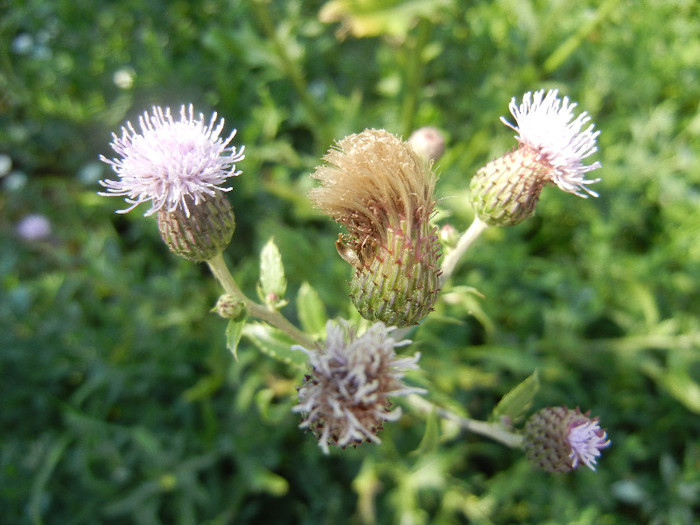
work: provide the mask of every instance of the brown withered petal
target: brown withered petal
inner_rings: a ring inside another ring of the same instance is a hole
[[[321,186],[312,190],[309,195],[315,206],[345,227],[348,233],[337,241],[338,253],[356,269],[351,288],[351,297],[361,316],[373,321],[381,321],[388,325],[404,326],[416,323],[431,311],[439,290],[439,246],[436,227],[429,222],[433,213],[435,178],[429,162],[421,157],[410,145],[384,130],[367,130],[342,139],[323,157],[324,163],[311,175],[321,182]]]

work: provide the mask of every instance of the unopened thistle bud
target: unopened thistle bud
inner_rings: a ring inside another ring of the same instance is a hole
[[[107,189],[99,195],[110,196],[123,196],[130,206],[118,213],[126,213],[142,203],[151,203],[146,216],[157,213],[161,235],[170,248],[180,255],[194,261],[204,261],[220,253],[229,243],[235,227],[233,210],[223,194],[232,188],[222,186],[228,177],[240,175],[234,164],[244,158],[243,151],[229,145],[235,135],[235,129],[225,140],[219,136],[224,126],[224,119],[218,120],[215,112],[207,124],[202,113],[195,119],[193,106],[180,108],[180,120],[174,120],[169,108],[154,107],[152,113],[144,113],[139,119],[141,133],[137,132],[129,121],[122,129],[121,137],[113,134],[112,148],[121,158],[110,159],[100,155],[102,161],[111,165],[120,180],[101,180],[100,184]]]
[[[582,413],[578,408],[574,410],[563,407],[547,407],[535,413],[528,421],[525,426],[523,446],[526,455],[530,461],[543,470],[550,472],[566,472],[576,469],[582,464],[594,470],[600,450],[610,445],[610,441],[605,431],[599,427],[597,418],[589,418],[587,413]]]
[[[337,246],[340,255],[355,268],[355,274],[351,283],[351,296],[354,304],[362,316],[371,321],[381,321],[390,326],[404,326],[416,323],[432,311],[439,289],[439,263],[440,251],[436,227],[430,224],[435,202],[433,194],[435,181],[429,162],[421,158],[408,143],[383,130],[367,130],[344,138],[324,156],[325,164],[316,168],[313,177],[321,181],[322,187],[311,190],[310,197],[316,206],[346,228],[348,233],[338,239]]]
[[[445,151],[445,140],[443,134],[438,128],[427,126],[418,129],[413,132],[407,141],[419,155],[426,159],[434,161],[439,159]]]
[[[222,294],[219,298],[215,307],[211,310],[223,318],[228,319],[237,319],[246,314],[246,308],[245,303],[240,300],[235,296],[231,294]]]
[[[582,164],[583,160],[597,151],[596,141],[600,131],[593,131],[593,123],[583,130],[583,126],[591,120],[585,111],[575,118],[573,112],[577,104],[565,97],[561,101],[557,96],[557,89],[546,93],[542,89],[533,94],[529,92],[524,95],[522,104],[518,106],[514,97],[510,103],[510,110],[516,122],[515,126],[501,117],[503,123],[518,132],[517,139],[520,145],[517,149],[494,160],[479,170],[471,182],[472,203],[479,218],[487,224],[506,226],[516,225],[532,215],[543,187],[548,184],[556,184],[561,190],[583,197],[598,195],[585,186],[601,179],[586,180],[586,173],[601,167],[599,161],[589,165]]]
[[[158,226],[163,240],[173,252],[193,262],[206,262],[221,253],[229,244],[235,229],[235,216],[231,206],[223,193],[218,191],[212,196],[202,197],[199,204],[195,206],[189,206],[190,212],[188,216],[182,208],[177,208],[171,212],[161,209],[158,213]]]
[[[402,381],[405,371],[418,368],[419,352],[410,357],[400,357],[395,354],[395,348],[411,344],[409,340],[396,341],[389,335],[394,328],[388,328],[381,322],[375,323],[364,334],[357,336],[355,327],[350,326],[346,320],[330,321],[326,325],[327,337],[323,349],[307,349],[300,346],[292,347],[308,354],[311,370],[298,390],[299,403],[292,410],[302,414],[301,428],[310,429],[319,441],[319,445],[325,453],[329,453],[329,445],[344,448],[366,442],[381,443],[377,433],[382,429],[385,422],[396,421],[401,417],[400,407],[393,410],[389,396],[402,396],[425,393],[424,389],[406,386]]]

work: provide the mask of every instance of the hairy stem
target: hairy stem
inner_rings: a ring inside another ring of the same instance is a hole
[[[286,334],[298,343],[307,348],[313,348],[317,347],[317,343],[294,325],[281,314],[277,311],[269,309],[265,306],[255,302],[248,298],[239,288],[229,270],[223,258],[223,254],[219,254],[207,262],[213,274],[227,293],[232,295],[245,304],[249,314],[277,328]]]

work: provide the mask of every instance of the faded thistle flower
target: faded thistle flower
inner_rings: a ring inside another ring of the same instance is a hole
[[[235,227],[233,210],[223,194],[232,188],[222,186],[228,177],[240,175],[234,164],[243,159],[243,147],[239,150],[230,144],[235,135],[235,130],[225,139],[220,137],[224,124],[223,118],[217,122],[216,112],[207,123],[201,113],[196,117],[192,105],[182,105],[179,120],[174,119],[169,108],[154,107],[151,113],[146,112],[139,118],[140,134],[129,121],[122,129],[121,137],[114,134],[110,145],[119,157],[110,159],[100,155],[102,161],[111,165],[119,179],[98,181],[107,190],[98,194],[105,196],[123,196],[130,206],[118,213],[126,213],[142,203],[149,203],[151,207],[145,212],[146,217],[158,212],[159,229],[164,240],[175,253],[193,261],[205,261],[220,253],[229,243]]]
[[[526,424],[523,445],[525,453],[529,460],[542,469],[549,472],[566,472],[576,469],[582,464],[594,470],[601,449],[605,448],[611,444],[604,429],[599,428],[598,418],[589,418],[587,413],[582,413],[578,408],[574,410],[563,407],[547,407],[533,414]]]
[[[328,454],[330,445],[342,448],[367,442],[381,443],[377,433],[382,429],[385,421],[397,421],[401,416],[400,406],[392,411],[389,397],[426,393],[423,389],[407,386],[402,381],[405,371],[418,368],[419,352],[410,357],[400,357],[396,355],[395,348],[411,344],[409,340],[396,341],[389,335],[394,328],[388,328],[381,322],[374,323],[366,332],[358,336],[355,328],[346,321],[340,320],[336,322],[330,321],[326,325],[327,335],[324,349],[307,349],[300,346],[294,346],[308,355],[311,372],[298,389],[298,403],[292,410],[303,415],[300,427],[310,429],[319,441],[319,446]]]
[[[502,117],[502,122],[517,132],[518,148],[492,161],[478,171],[471,182],[472,201],[478,217],[487,224],[506,226],[516,225],[532,215],[543,187],[550,183],[557,185],[561,190],[583,197],[598,195],[586,186],[601,179],[586,179],[586,173],[601,167],[599,161],[586,165],[582,161],[597,151],[596,141],[600,131],[593,131],[594,124],[582,129],[591,119],[585,111],[574,118],[573,111],[577,104],[569,101],[568,97],[559,100],[557,90],[529,92],[524,95],[522,104],[517,105],[514,97],[509,106],[516,123],[512,124]]]
[[[310,197],[317,207],[345,227],[348,234],[339,237],[337,247],[341,256],[355,268],[355,274],[351,282],[351,296],[354,304],[362,316],[371,321],[382,321],[387,325],[404,326],[416,323],[432,311],[439,289],[439,263],[440,251],[436,227],[429,222],[434,210],[434,193],[435,178],[428,161],[421,158],[408,143],[383,130],[366,130],[343,139],[324,156],[324,164],[316,168],[312,176],[323,185],[310,191]]]

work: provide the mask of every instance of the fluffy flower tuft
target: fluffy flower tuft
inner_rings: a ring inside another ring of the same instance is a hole
[[[316,436],[323,451],[327,454],[331,445],[342,448],[367,442],[381,443],[377,433],[382,429],[385,421],[395,421],[401,417],[400,407],[392,411],[389,396],[403,396],[415,393],[426,393],[423,389],[407,386],[402,381],[405,371],[418,368],[419,352],[412,357],[397,357],[395,348],[411,344],[410,340],[396,341],[389,335],[394,328],[388,328],[381,322],[374,323],[366,332],[358,336],[355,328],[342,319],[337,322],[329,321],[326,326],[327,336],[323,350],[307,349],[297,345],[293,348],[303,351],[308,355],[311,372],[298,389],[299,402],[292,410],[302,414],[301,428],[310,429]]]
[[[551,179],[561,190],[583,197],[589,195],[597,197],[599,195],[585,186],[600,181],[600,179],[586,179],[585,174],[602,166],[598,161],[586,166],[581,161],[597,151],[596,141],[601,131],[594,131],[594,125],[590,124],[586,129],[582,129],[591,119],[585,110],[575,118],[573,111],[577,104],[569,101],[568,97],[558,98],[558,90],[550,90],[545,94],[543,89],[533,93],[528,91],[523,97],[522,103],[518,105],[514,96],[509,105],[510,111],[517,124],[512,124],[501,116],[501,122],[519,133],[516,137],[522,147],[531,148],[537,152],[540,161],[551,166]]]
[[[339,253],[356,270],[351,285],[351,298],[361,315],[371,321],[381,321],[390,326],[403,326],[415,324],[431,312],[439,290],[439,264],[440,250],[436,227],[429,223],[435,206],[434,191],[435,179],[430,162],[419,155],[412,146],[385,130],[368,129],[360,133],[347,136],[331,148],[312,176],[321,182],[321,186],[311,190],[309,195],[315,206],[345,227],[348,234],[340,237],[337,246]]]
[[[597,459],[601,454],[600,450],[608,446],[610,442],[605,431],[599,427],[598,418],[589,419],[586,417],[570,424],[568,436],[568,442],[571,449],[569,457],[572,469],[576,469],[580,464],[584,464],[594,472]]]
[[[140,134],[129,121],[122,129],[121,137],[112,133],[111,147],[119,157],[110,159],[100,155],[102,161],[112,166],[119,179],[98,181],[107,190],[98,194],[105,196],[123,196],[130,206],[118,213],[126,213],[142,203],[150,202],[151,206],[145,213],[146,217],[160,211],[173,212],[180,210],[189,218],[191,205],[199,205],[207,196],[212,197],[218,192],[232,189],[222,186],[228,177],[240,175],[234,164],[243,159],[244,146],[238,150],[230,144],[235,135],[235,130],[225,139],[220,137],[224,124],[224,119],[217,120],[217,113],[213,114],[207,124],[202,113],[195,117],[192,104],[181,107],[179,120],[174,119],[169,108],[153,107],[151,114],[145,112],[139,118]]]
[[[582,464],[594,470],[602,449],[610,445],[610,441],[605,430],[601,429],[597,418],[590,418],[587,413],[582,413],[578,408],[574,410],[563,407],[546,407],[533,414],[526,424],[523,447],[528,458],[541,469],[550,472],[566,472],[576,469]]]

